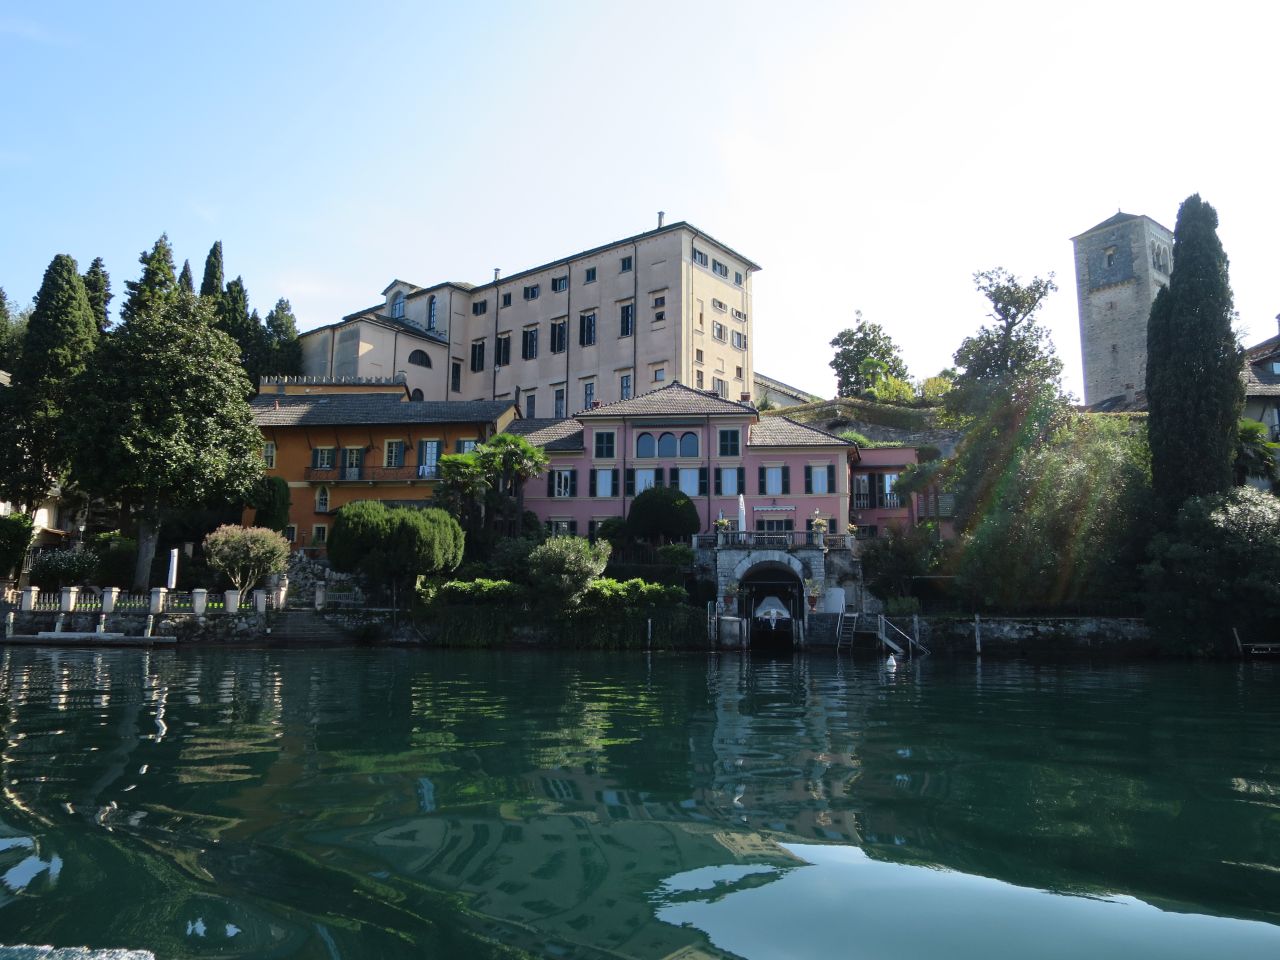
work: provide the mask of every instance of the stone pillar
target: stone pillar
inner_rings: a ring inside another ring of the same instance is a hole
[[[20,610],[24,612],[29,612],[34,610],[37,602],[40,590],[38,587],[30,586],[22,590],[20,601]]]
[[[267,609],[267,591],[264,589],[257,589],[253,591],[253,606],[256,613],[261,614],[265,614]]]
[[[74,611],[79,592],[79,588],[74,586],[61,587],[60,602],[59,608],[60,612],[69,613]]]
[[[326,585],[322,582],[316,582],[315,609],[319,610],[323,610],[326,604]]]
[[[167,594],[167,588],[161,587],[153,587],[150,592],[150,599],[149,612],[152,616],[163,614],[164,608],[165,598]]]
[[[206,588],[194,588],[192,591],[192,608],[194,616],[204,616],[207,606],[207,594],[208,592]]]
[[[237,614],[239,609],[239,591],[235,589],[231,589],[224,592],[225,612],[230,615]]]
[[[101,598],[102,599],[102,614],[110,614],[114,612],[117,600],[121,589],[113,587],[107,587],[102,590]]]

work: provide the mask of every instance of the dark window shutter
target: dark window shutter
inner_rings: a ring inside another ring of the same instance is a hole
[[[827,471],[827,486],[829,494],[835,494],[837,489],[836,484],[836,469],[834,464],[829,464],[826,469]]]
[[[618,496],[619,476],[619,470],[615,468],[611,470],[611,496]]]
[[[714,487],[714,494],[718,496],[722,494],[722,470],[725,468],[715,468]]]
[[[739,467],[737,470],[738,477],[737,478],[737,486],[738,492],[744,494],[745,492],[745,467]]]
[[[676,467],[670,467],[668,470],[669,486],[675,488],[679,489],[679,469]]]
[[[555,470],[548,470],[547,477],[547,497],[549,498],[554,497],[555,483]]]
[[[703,496],[707,495],[708,489],[708,468],[704,467],[699,467],[699,495]]]
[[[597,497],[597,470],[593,469],[589,469],[589,484],[588,497]]]
[[[569,532],[571,536],[576,536],[578,532],[578,526],[577,521],[571,519],[568,523]]]
[[[812,472],[812,468],[809,464],[804,467],[804,493],[809,494],[813,493]]]
[[[570,497],[577,497],[577,475],[578,471],[575,469],[569,472],[570,479],[569,492]]]
[[[319,450],[314,447],[311,451],[311,466],[314,470],[318,467],[319,457]]]
[[[624,495],[629,496],[634,496],[635,492],[635,472],[634,468],[627,468],[625,474],[625,488]]]
[[[781,474],[782,494],[787,496],[790,492],[790,477],[789,466],[785,465],[781,469]]]
[[[758,470],[758,494],[765,495],[767,487],[767,471],[764,466],[760,466]]]

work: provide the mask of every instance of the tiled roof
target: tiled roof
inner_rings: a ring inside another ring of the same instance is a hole
[[[856,447],[856,444],[823,430],[780,416],[770,416],[750,426],[748,447],[833,446]]]
[[[756,371],[753,375],[754,384],[757,389],[763,387],[769,390],[791,396],[804,402],[814,402],[822,399],[818,396],[775,379]]]
[[[394,394],[350,394],[257,396],[251,404],[257,426],[304,426],[372,424],[483,423],[492,422],[513,406],[510,401],[406,401]]]
[[[691,388],[679,383],[673,383],[656,390],[578,413],[577,417],[597,417],[687,415],[728,415],[756,414],[755,408],[749,404],[727,400],[715,394]]]
[[[1271,363],[1275,360],[1280,360],[1280,335],[1270,338],[1246,349],[1242,375],[1247,396],[1280,396],[1280,376],[1272,372]]]
[[[532,444],[551,451],[574,451],[583,449],[583,426],[575,420],[542,418],[517,420],[508,425],[507,432],[524,437]]]

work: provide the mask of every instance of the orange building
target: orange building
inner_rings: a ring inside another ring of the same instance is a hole
[[[311,377],[263,381],[251,406],[264,440],[263,454],[267,476],[279,476],[289,484],[291,504],[286,536],[295,549],[323,550],[334,515],[344,504],[361,500],[378,500],[399,506],[425,506],[434,496],[439,458],[444,454],[468,451],[505,428],[520,415],[512,401],[412,401],[403,379],[325,381]],[[251,523],[253,510],[246,510],[244,522]]]

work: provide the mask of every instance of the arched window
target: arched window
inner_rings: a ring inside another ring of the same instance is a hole
[[[427,315],[427,330],[435,330],[437,327],[437,304],[436,297],[433,295],[429,297]]]
[[[397,292],[393,300],[392,307],[392,318],[403,319],[405,312],[405,296],[403,292]]]
[[[322,486],[317,489],[315,500],[317,513],[327,513],[329,509],[329,492],[326,486]]]
[[[651,433],[642,433],[637,436],[636,443],[636,454],[637,458],[653,458],[656,454],[656,450],[654,438]]]
[[[692,432],[686,432],[681,436],[679,444],[679,453],[681,457],[697,457],[699,454],[699,445],[698,436]]]
[[[678,449],[676,437],[673,433],[667,432],[659,436],[657,447],[657,453],[659,457],[676,457]]]
[[[420,389],[414,389],[411,393],[411,401],[424,401],[424,396],[423,391]]]
[[[428,354],[424,350],[418,349],[414,349],[408,357],[408,363],[414,365],[430,368],[432,364]]]

